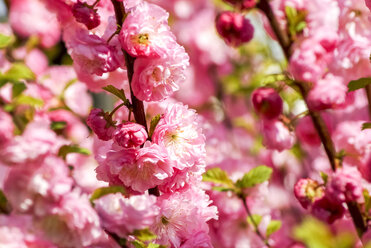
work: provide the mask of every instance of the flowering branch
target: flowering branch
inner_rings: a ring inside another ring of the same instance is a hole
[[[337,167],[341,167],[341,162],[336,156],[336,151],[332,140],[328,130],[322,118],[318,112],[313,111],[308,108],[309,114],[313,122],[315,128],[318,134],[326,152],[328,158],[330,162],[332,170],[335,171]],[[291,54],[290,50],[291,44],[286,35],[280,29],[279,25],[269,4],[268,0],[260,0],[257,6],[266,15],[282,49],[285,55],[286,59],[290,60],[289,59]],[[367,231],[367,227],[364,220],[361,212],[360,212],[358,204],[353,202],[348,202],[347,206],[356,228],[360,238]],[[307,102],[306,97],[309,91],[305,84],[301,82],[295,81],[294,85],[298,87],[301,94],[307,106],[309,106]],[[371,94],[368,88],[367,93],[370,102]]]
[[[368,105],[369,117],[371,120],[371,85],[367,85],[365,88],[366,93],[368,101]]]

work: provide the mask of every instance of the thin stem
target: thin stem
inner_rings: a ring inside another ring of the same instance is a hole
[[[119,105],[114,109],[112,111],[109,116],[112,118],[113,114],[119,109],[123,106],[125,106],[125,103],[122,103]]]
[[[335,171],[338,166],[341,166],[341,160],[337,159],[336,155],[336,151],[332,140],[327,127],[325,123],[319,113],[311,110],[308,108],[309,113],[326,152],[328,158],[330,162],[332,170]],[[279,25],[269,4],[268,0],[260,0],[259,4],[256,6],[265,13],[276,36],[282,48],[287,60],[291,59],[290,58],[291,52],[290,53],[291,42],[287,38],[286,34],[281,31]],[[347,203],[348,209],[352,218],[358,234],[360,239],[367,230],[366,224],[359,209],[358,203],[352,202]],[[306,84],[301,82],[295,82],[295,84],[298,88],[307,106],[308,104],[306,98],[309,90]],[[371,97],[369,97],[370,101]],[[367,93],[368,95],[369,91]]]
[[[367,85],[365,88],[366,93],[368,101],[368,108],[369,114],[369,118],[371,121],[371,85]]]
[[[258,224],[257,224],[252,216],[251,212],[247,205],[246,198],[246,196],[242,194],[240,197],[240,198],[242,201],[245,209],[248,215],[250,220],[254,227],[254,230],[255,232],[264,243],[266,246],[270,248],[271,247],[268,241],[262,234],[259,230],[258,228]]]

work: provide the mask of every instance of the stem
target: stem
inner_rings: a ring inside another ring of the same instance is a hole
[[[113,114],[119,109],[123,106],[125,106],[125,103],[122,103],[119,105],[114,109],[112,111],[109,116],[112,118]]]
[[[336,158],[336,151],[332,140],[328,130],[322,118],[319,113],[313,111],[308,108],[308,110],[317,132],[325,149],[326,153],[331,165],[332,170],[335,171],[338,166],[341,166],[341,161]],[[274,32],[282,48],[287,60],[289,60],[291,54],[290,49],[291,45],[287,37],[280,29],[279,25],[269,4],[268,0],[261,0],[257,6],[257,7],[264,12],[267,17]],[[348,202],[347,206],[360,239],[367,230],[366,224],[359,209],[358,203],[352,202]],[[309,90],[306,86],[306,84],[301,82],[295,82],[295,84],[299,89],[302,96],[307,106],[308,106],[306,98],[307,94]],[[371,98],[371,94],[368,86],[367,90],[367,94],[370,102]],[[371,109],[370,111],[370,117],[371,115]]]
[[[366,93],[368,101],[368,108],[369,114],[369,118],[371,121],[371,85],[367,85],[365,88]]]
[[[259,230],[258,228],[258,224],[257,224],[252,216],[251,212],[247,205],[246,198],[246,196],[242,194],[240,197],[240,198],[243,202],[244,207],[254,227],[255,232],[260,238],[264,243],[266,246],[270,248],[272,246],[270,246],[268,241],[262,234]]]
[[[127,69],[127,73],[129,82],[131,97],[132,108],[135,120],[139,124],[143,125],[148,134],[148,131],[146,119],[143,102],[136,98],[137,97],[133,94],[132,87],[132,80],[134,72],[134,66],[135,58],[131,56],[123,49],[122,50],[125,57],[125,61]],[[116,18],[117,26],[122,27],[126,14],[125,9],[123,3],[116,0],[111,0],[112,4],[113,4]],[[149,194],[156,195],[154,196],[159,196],[160,194],[158,187],[156,187],[148,190]]]

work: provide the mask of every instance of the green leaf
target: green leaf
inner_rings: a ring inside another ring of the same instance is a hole
[[[272,234],[280,229],[282,225],[282,222],[277,220],[272,220],[268,225],[267,227],[266,234],[267,237],[271,236]]]
[[[106,187],[102,187],[95,190],[92,194],[90,198],[90,200],[92,203],[96,200],[106,195],[111,194],[117,193],[126,194],[126,189],[121,186],[110,186]]]
[[[139,240],[145,242],[145,241],[149,241],[153,240],[157,238],[157,236],[150,231],[150,230],[146,228],[147,229],[135,230],[134,229],[133,235]]]
[[[367,123],[363,123],[362,127],[362,131],[366,129],[371,129],[371,122],[365,122]]]
[[[234,188],[234,186],[233,182],[229,178],[226,172],[221,169],[217,167],[207,170],[203,175],[203,181],[208,182],[212,182],[217,184],[221,184],[226,186],[230,188]]]
[[[12,89],[12,97],[13,99],[17,97],[27,88],[25,84],[20,82],[16,82],[18,83],[14,83]]]
[[[28,105],[34,107],[42,107],[44,105],[44,101],[42,99],[36,98],[26,95],[19,95],[15,100],[15,104],[20,105]]]
[[[369,193],[366,189],[363,190],[363,194],[365,201],[364,205],[365,207],[365,212],[368,213],[371,208],[371,199]]]
[[[366,87],[366,86],[371,84],[371,78],[361,78],[357,80],[350,81],[348,85],[348,92],[354,91],[362,88]]]
[[[248,188],[253,187],[266,181],[269,180],[273,171],[272,168],[263,165],[254,168],[244,175],[243,178],[237,181],[236,186],[240,188]]]
[[[6,214],[10,212],[11,211],[10,206],[7,199],[2,190],[0,190],[0,213],[4,213]]]
[[[324,182],[325,186],[327,184],[328,180],[328,175],[325,173],[321,171],[320,174],[321,177]]]
[[[76,145],[64,145],[59,149],[58,156],[63,157],[61,158],[66,159],[66,156],[70,153],[77,153],[85,155],[90,155],[91,153],[87,148],[83,148]]]
[[[146,246],[143,242],[136,240],[130,242],[134,245],[135,248],[146,248]]]
[[[151,138],[157,125],[161,119],[161,115],[159,114],[157,115],[156,116],[152,118],[150,125],[149,137]]]
[[[67,124],[67,122],[63,121],[54,121],[56,122],[52,122],[50,125],[50,128],[53,130],[62,130],[66,128]]]
[[[297,15],[297,10],[294,8],[290,6],[285,6],[285,11],[288,21],[292,23],[294,22]]]
[[[322,222],[314,218],[308,217],[298,226],[294,228],[294,238],[298,241],[303,243],[309,248],[333,248],[333,237],[331,232],[327,226]]]
[[[247,222],[255,228],[254,222],[257,225],[255,226],[259,226],[260,222],[261,224],[262,216],[257,214],[252,214],[251,216],[247,217]]]
[[[212,188],[213,190],[221,192],[234,191],[234,189],[233,188],[225,187],[220,187],[216,186]]]
[[[108,85],[108,86],[103,87],[104,90],[111,93],[116,96],[123,101],[126,102],[128,101],[125,95],[125,93],[123,89],[118,89],[112,85]]]
[[[15,82],[21,80],[33,80],[35,79],[35,75],[34,74],[25,64],[21,63],[13,63],[11,68],[3,75],[7,80]]]
[[[0,34],[0,49],[1,49],[5,48],[9,46],[14,42],[15,38],[14,36],[7,36],[3,34]]]
[[[306,28],[307,24],[305,21],[302,21],[298,23],[295,28],[295,31],[298,33],[302,31]]]

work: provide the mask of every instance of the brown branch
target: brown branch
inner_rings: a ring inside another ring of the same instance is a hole
[[[366,93],[368,101],[368,106],[369,118],[371,121],[371,85],[367,85],[365,88]]]
[[[314,124],[316,130],[320,138],[325,150],[333,171],[335,171],[338,166],[340,166],[341,161],[336,158],[336,151],[332,140],[327,127],[325,123],[319,113],[309,109],[306,97],[309,90],[304,83],[300,82],[295,82],[295,84],[299,89],[302,96],[308,108],[309,114]],[[274,32],[282,48],[287,60],[289,60],[291,54],[290,49],[291,45],[287,37],[280,29],[279,25],[269,4],[268,0],[261,0],[257,6],[260,10],[264,12],[267,17]],[[353,202],[347,203],[348,209],[352,218],[358,234],[360,239],[368,229],[360,211],[357,203]],[[370,101],[371,97],[368,89],[367,93]],[[370,114],[371,116],[371,109]]]

